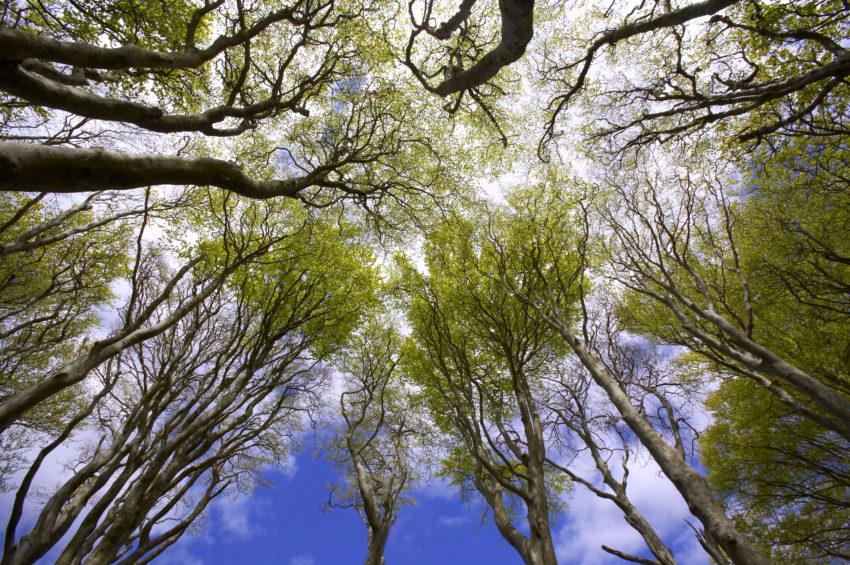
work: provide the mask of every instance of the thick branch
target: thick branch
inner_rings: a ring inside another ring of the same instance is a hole
[[[439,26],[432,34],[435,38],[443,40],[447,39],[470,17],[472,9],[477,0],[462,0],[458,10],[453,16]]]
[[[160,108],[140,103],[95,95],[73,86],[69,86],[27,71],[14,64],[0,64],[0,89],[33,104],[57,109],[88,118],[130,123],[151,131],[163,133],[190,132],[195,131],[214,136],[237,135],[249,129],[251,119],[268,112],[288,108],[303,113],[307,111],[297,106],[298,95],[287,101],[280,100],[278,95],[245,107],[221,105],[197,114],[168,115]],[[234,128],[217,129],[216,124],[228,118],[242,119],[241,123]]]
[[[500,0],[499,4],[501,15],[501,39],[499,44],[470,68],[452,74],[434,89],[435,93],[444,97],[448,95],[478,87],[495,77],[501,69],[515,62],[521,58],[533,36],[533,22],[534,0]]]
[[[0,60],[16,62],[32,58],[75,66],[113,70],[134,68],[161,69],[177,69],[194,68],[213,58],[228,48],[244,43],[262,32],[271,25],[282,20],[288,20],[295,24],[303,23],[300,18],[295,17],[293,8],[285,8],[276,11],[259,20],[251,26],[237,33],[219,36],[214,42],[204,49],[192,49],[187,51],[161,52],[145,49],[132,44],[116,48],[105,48],[85,43],[61,41],[18,30],[0,30]]]
[[[248,176],[237,164],[213,158],[188,158],[130,154],[98,149],[82,149],[15,143],[2,143],[0,147],[0,189],[19,192],[40,191],[63,193],[75,193],[110,189],[123,190],[159,185],[182,185],[215,186],[250,198],[265,199],[282,196],[293,198],[302,190],[311,186],[321,186],[325,175],[313,173],[284,180],[259,180]]]

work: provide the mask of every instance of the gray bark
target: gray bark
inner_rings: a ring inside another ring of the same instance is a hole
[[[227,161],[210,158],[186,158],[156,155],[137,155],[99,149],[82,149],[18,143],[0,143],[0,189],[19,192],[40,191],[63,193],[73,193],[113,189],[124,190],[157,185],[181,185],[214,186],[251,198],[264,199],[282,196],[294,198],[303,190],[311,186],[321,186],[326,173],[318,173],[282,180],[257,180],[245,174],[239,166]]]
[[[296,105],[301,97],[299,92],[290,99],[285,101],[273,96],[266,100],[243,107],[228,105],[217,106],[198,114],[169,115],[159,108],[140,103],[95,95],[75,86],[65,85],[23,69],[13,63],[0,64],[0,89],[34,105],[45,106],[88,118],[134,124],[147,130],[161,133],[198,132],[212,136],[226,136],[237,135],[251,128],[250,119],[268,112],[288,109],[306,113]],[[239,124],[230,128],[218,128],[217,124],[228,118],[241,119]]]
[[[675,314],[686,331],[713,349],[721,352],[743,365],[750,370],[779,380],[786,383],[804,395],[832,418],[815,417],[815,421],[850,439],[850,402],[836,391],[780,357],[748,336],[712,309],[701,309],[683,296],[677,293],[683,302],[695,313],[715,325],[729,341],[723,342],[701,329],[671,300],[661,299]],[[793,408],[796,403],[789,398],[785,403]]]
[[[632,404],[628,396],[607,368],[569,329],[557,314],[549,314],[549,318],[554,328],[565,340],[590,373],[594,380],[606,393],[623,418],[685,500],[691,513],[701,520],[705,528],[718,542],[735,564],[742,565],[767,565],[772,562],[763,555],[738,531],[727,517],[722,506],[714,497],[704,477],[689,465],[682,457],[679,451],[670,445]]]
[[[534,0],[499,0],[499,7],[501,18],[501,38],[498,45],[468,69],[455,72],[433,89],[435,93],[444,97],[451,94],[478,87],[495,77],[501,69],[517,61],[524,55],[526,48],[533,36]]]
[[[154,51],[130,44],[117,48],[105,48],[85,43],[62,41],[18,30],[0,29],[0,60],[18,62],[28,59],[36,59],[79,67],[111,70],[140,69],[183,69],[196,67],[212,59],[225,50],[248,41],[276,22],[286,20],[296,24],[303,23],[301,18],[295,17],[293,8],[284,8],[271,13],[241,31],[229,36],[221,35],[207,47],[202,49],[193,48],[185,51],[163,52]]]

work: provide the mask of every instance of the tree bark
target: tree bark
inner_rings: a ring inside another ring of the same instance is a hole
[[[712,323],[727,340],[720,340],[698,326],[678,305],[674,300],[658,295],[658,299],[671,310],[688,333],[711,349],[718,351],[741,364],[754,373],[759,373],[786,383],[804,395],[831,417],[817,417],[812,420],[830,429],[850,440],[850,402],[835,390],[777,355],[771,350],[755,341],[713,310],[700,308],[671,286],[669,292],[699,317]],[[776,395],[793,409],[795,404],[791,398],[784,400],[782,395]],[[801,415],[807,416],[807,411],[800,411]]]
[[[73,193],[104,190],[125,190],[158,185],[181,185],[214,186],[254,199],[267,199],[280,196],[294,198],[302,190],[321,183],[323,174],[313,174],[281,180],[257,180],[245,174],[239,166],[227,161],[211,158],[186,158],[156,155],[138,155],[98,149],[82,149],[19,143],[0,143],[0,189],[18,192],[41,191],[63,193]]]
[[[384,565],[385,561],[384,556],[384,550],[390,529],[388,525],[375,531],[370,528],[369,530],[367,548],[367,555],[363,565]]]
[[[285,8],[271,13],[241,31],[230,36],[220,36],[206,48],[169,52],[157,52],[130,44],[117,48],[105,48],[85,43],[62,41],[19,30],[0,30],[0,60],[18,62],[31,58],[79,67],[113,70],[138,69],[179,69],[194,68],[210,60],[228,48],[247,42],[278,21],[289,20],[295,23],[301,23],[300,19],[294,17],[291,9]]]
[[[632,404],[628,396],[604,364],[577,338],[566,328],[561,320],[550,316],[554,327],[569,345],[590,373],[595,382],[604,390],[625,421],[684,498],[692,514],[699,518],[708,532],[714,537],[736,565],[768,565],[772,562],[763,555],[738,531],[727,517],[721,504],[714,498],[704,477],[684,461],[678,451],[669,445]]]
[[[479,87],[497,75],[501,69],[515,62],[521,58],[533,36],[533,30],[534,0],[499,0],[499,5],[501,16],[501,39],[498,45],[470,68],[453,73],[435,88],[435,93],[443,97],[472,88]]]
[[[0,89],[32,104],[60,110],[87,118],[134,124],[147,130],[162,133],[197,132],[212,136],[224,136],[237,135],[249,129],[246,120],[265,112],[287,108],[294,109],[298,95],[285,102],[273,97],[244,107],[221,105],[197,114],[167,114],[160,108],[136,102],[103,97],[73,86],[65,85],[22,69],[14,63],[0,63]],[[217,128],[216,124],[228,118],[242,119],[242,124],[229,128]]]

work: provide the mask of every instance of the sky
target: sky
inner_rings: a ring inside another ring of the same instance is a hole
[[[329,496],[328,484],[340,481],[339,471],[330,463],[311,454],[316,443],[308,434],[299,444],[304,446],[283,469],[267,467],[264,476],[273,487],[258,486],[254,492],[234,497],[222,496],[211,504],[201,528],[185,535],[154,562],[159,565],[341,565],[362,563],[365,556],[366,529],[355,510],[343,508],[325,509]],[[492,521],[485,517],[481,500],[462,500],[453,487],[435,479],[414,489],[415,504],[403,508],[391,532],[385,555],[388,565],[465,565],[476,564],[501,565],[522,563],[515,551],[500,535]],[[553,539],[560,565],[600,565],[625,563],[601,550],[603,544],[634,554],[650,557],[638,535],[626,524],[616,506],[600,499],[578,484],[564,496],[568,507],[552,524]],[[683,565],[708,565],[708,561],[685,519],[695,523],[678,493],[646,455],[631,460],[628,492],[633,503],[641,510]],[[50,491],[66,473],[64,464],[75,452],[74,445],[63,445],[47,459],[37,478],[35,490]],[[27,532],[37,516],[37,502],[29,500],[18,532]],[[0,493],[0,524],[5,525],[12,500],[12,493]],[[588,478],[595,477],[590,461],[574,461],[573,469]],[[37,563],[53,563],[63,543]]]
[[[259,487],[252,495],[220,499],[211,506],[203,531],[194,536],[188,534],[155,562],[164,565],[232,565],[253,564],[310,565],[338,565],[362,563],[365,554],[366,530],[355,510],[341,508],[325,509],[328,498],[327,485],[338,480],[337,471],[332,465],[305,450],[296,456],[294,465],[285,471],[270,471],[268,477],[276,487]],[[491,520],[482,521],[482,505],[475,501],[462,501],[451,486],[434,481],[412,492],[417,503],[402,510],[389,538],[385,556],[389,565],[475,564],[504,565],[522,563],[515,551],[498,533]],[[577,485],[569,497],[569,509],[552,527],[561,565],[596,565],[624,563],[599,549],[603,543],[625,551],[647,555],[638,537],[629,528],[613,505],[600,500]],[[630,493],[634,501],[647,515],[683,564],[701,565],[708,562],[684,520],[688,515],[685,505],[668,481],[658,475],[657,468],[644,462],[643,466],[632,470]]]

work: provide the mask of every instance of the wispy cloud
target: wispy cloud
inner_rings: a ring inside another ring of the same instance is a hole
[[[414,496],[419,496],[427,498],[433,498],[447,500],[458,498],[458,492],[456,487],[452,486],[449,482],[442,478],[434,477],[431,480],[417,485],[414,489]]]
[[[558,555],[561,560],[580,565],[602,565],[611,562],[611,557],[600,548],[603,544],[629,553],[638,554],[646,550],[642,539],[625,521],[621,513],[614,504],[599,498],[577,485],[571,497],[567,524],[554,536]],[[654,462],[650,461],[632,467],[629,480],[629,494],[632,501],[643,513],[666,542],[676,553],[681,562],[697,565],[708,564],[708,559],[695,542],[685,519],[692,518],[685,503],[673,486],[662,474]]]
[[[163,565],[204,565],[203,561],[191,553],[191,551],[184,545],[178,543],[178,544],[171,547],[158,557],[157,562]]]
[[[467,524],[471,521],[468,516],[458,515],[456,516],[442,516],[438,519],[438,523],[445,526],[450,527],[456,527]]]
[[[314,558],[311,554],[301,554],[291,558],[288,565],[315,565],[316,562]]]
[[[243,540],[250,539],[256,532],[256,521],[252,511],[254,495],[243,495],[236,498],[226,497],[220,498],[214,502],[217,518],[216,524],[221,533],[228,537]]]

